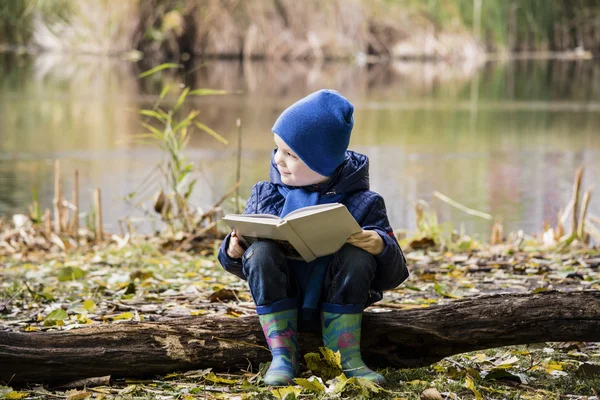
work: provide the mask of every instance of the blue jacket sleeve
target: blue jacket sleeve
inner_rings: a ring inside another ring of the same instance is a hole
[[[237,276],[242,279],[246,280],[242,270],[242,258],[232,258],[227,253],[231,233],[226,236],[221,245],[218,254],[218,259],[225,270]],[[243,214],[256,214],[257,212],[259,196],[259,187],[257,183],[252,189],[250,197],[247,202]]]
[[[407,279],[409,274],[405,258],[388,220],[384,199],[379,195],[377,195],[371,206],[367,215],[361,224],[363,229],[376,231],[384,241],[384,249],[381,254],[374,256],[378,266],[373,283],[376,288],[380,290],[389,290],[395,288]]]

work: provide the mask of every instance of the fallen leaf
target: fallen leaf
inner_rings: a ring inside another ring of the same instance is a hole
[[[44,326],[48,326],[63,325],[63,320],[68,318],[67,312],[61,308],[53,310],[50,314],[49,312],[48,316],[44,319]]]
[[[135,385],[129,385],[118,392],[119,395],[121,396],[132,393],[136,390],[137,390],[137,386]]]
[[[318,353],[308,353],[304,356],[307,367],[309,369],[316,375],[320,377],[325,381],[336,377],[342,374],[341,359],[340,351],[334,353],[331,349],[320,347],[320,351],[324,357],[322,359]]]
[[[67,395],[67,400],[81,400],[89,398],[92,394],[91,392],[74,390],[69,390],[65,392],[66,397]]]
[[[294,382],[301,387],[306,390],[317,393],[325,393],[325,388],[321,382],[317,377],[313,376],[308,379],[302,378],[298,378],[294,379]]]
[[[486,374],[484,379],[488,381],[491,380],[506,380],[518,382],[523,384],[527,384],[527,379],[525,379],[524,374],[514,374],[507,371],[506,369],[497,368],[493,369]]]
[[[582,364],[581,364],[576,371],[576,374],[580,376],[584,376],[589,377],[596,376],[600,375],[600,364],[586,362]]]
[[[85,271],[78,267],[72,267],[71,266],[67,267],[61,268],[58,274],[58,280],[60,281],[64,281],[77,280],[83,278],[85,275]]]
[[[1,386],[0,384],[0,396],[3,396],[13,391],[12,387],[5,386]]]
[[[277,398],[281,400],[292,400],[296,399],[299,394],[301,393],[302,389],[294,386],[287,386],[289,387],[274,388],[269,391]]]
[[[89,312],[93,312],[96,307],[96,305],[94,301],[89,299],[87,300],[85,300],[83,304],[83,308]]]
[[[5,394],[4,393],[3,399],[6,400],[18,400],[28,397],[28,393],[20,392],[16,391],[12,391]]]
[[[465,380],[465,382],[464,386],[468,389],[472,391],[475,396],[476,400],[483,400],[483,396],[481,394],[477,389],[474,382],[471,377],[467,376]]]
[[[425,390],[421,393],[420,399],[423,400],[443,400],[443,399],[439,391],[435,388],[429,388]]]
[[[210,372],[203,378],[210,381],[214,383],[234,384],[238,383],[238,380],[234,380],[220,377],[216,375],[215,374],[214,372]]]
[[[238,291],[236,290],[225,289],[221,289],[217,291],[212,293],[208,298],[211,303],[217,302],[236,301],[238,298]]]
[[[126,312],[113,316],[107,317],[113,320],[129,320],[134,318],[134,313],[132,312]]]
[[[434,288],[435,292],[444,297],[455,299],[460,299],[463,297],[461,296],[454,295],[446,291],[444,287],[437,282],[434,284]]]

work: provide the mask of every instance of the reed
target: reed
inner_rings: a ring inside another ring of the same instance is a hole
[[[193,175],[195,164],[186,157],[185,151],[193,130],[205,132],[224,145],[228,145],[228,141],[208,126],[198,121],[199,111],[193,109],[187,113],[182,110],[187,97],[194,96],[223,95],[229,93],[223,90],[201,89],[192,89],[186,86],[180,89],[176,89],[172,86],[165,86],[161,92],[159,98],[152,108],[140,110],[140,114],[148,119],[140,124],[145,128],[146,132],[135,136],[136,140],[156,145],[165,153],[165,161],[160,163],[154,171],[158,171],[161,175],[159,180],[161,188],[154,196],[153,209],[169,227],[172,232],[181,231],[192,232],[201,227],[205,216],[189,202],[197,180]],[[153,68],[141,74],[140,78],[145,78],[166,69],[178,68],[178,64],[164,64]],[[144,199],[139,200],[139,191],[133,191],[125,199],[138,208],[145,209]],[[165,111],[160,108],[162,100],[170,93],[178,98],[172,107]],[[178,90],[178,93],[171,93]]]
[[[103,226],[102,211],[101,192],[100,188],[96,188],[94,194],[95,221],[95,229],[96,241],[101,242],[104,240],[103,234]]]

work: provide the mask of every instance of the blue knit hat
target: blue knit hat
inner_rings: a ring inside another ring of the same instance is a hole
[[[289,107],[279,116],[272,129],[309,168],[324,176],[331,176],[335,170],[344,160],[354,122],[353,117],[354,106],[336,91],[332,90],[319,90],[298,101]]]

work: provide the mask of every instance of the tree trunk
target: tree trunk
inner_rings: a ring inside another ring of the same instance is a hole
[[[127,323],[94,326],[66,331],[35,333],[19,333],[0,331],[0,380],[13,384],[39,382],[56,383],[104,375],[115,377],[138,377],[210,367],[217,371],[246,369],[250,363],[255,368],[262,362],[271,360],[256,316],[235,318],[207,316],[172,320],[165,322]],[[364,359],[370,366],[413,367],[429,365],[447,356],[459,353],[501,346],[556,341],[600,341],[600,291],[550,292],[535,294],[509,294],[478,297],[427,308],[377,313],[365,313],[363,323],[362,346]],[[299,342],[303,352],[316,351],[321,344],[320,335],[301,332]]]

